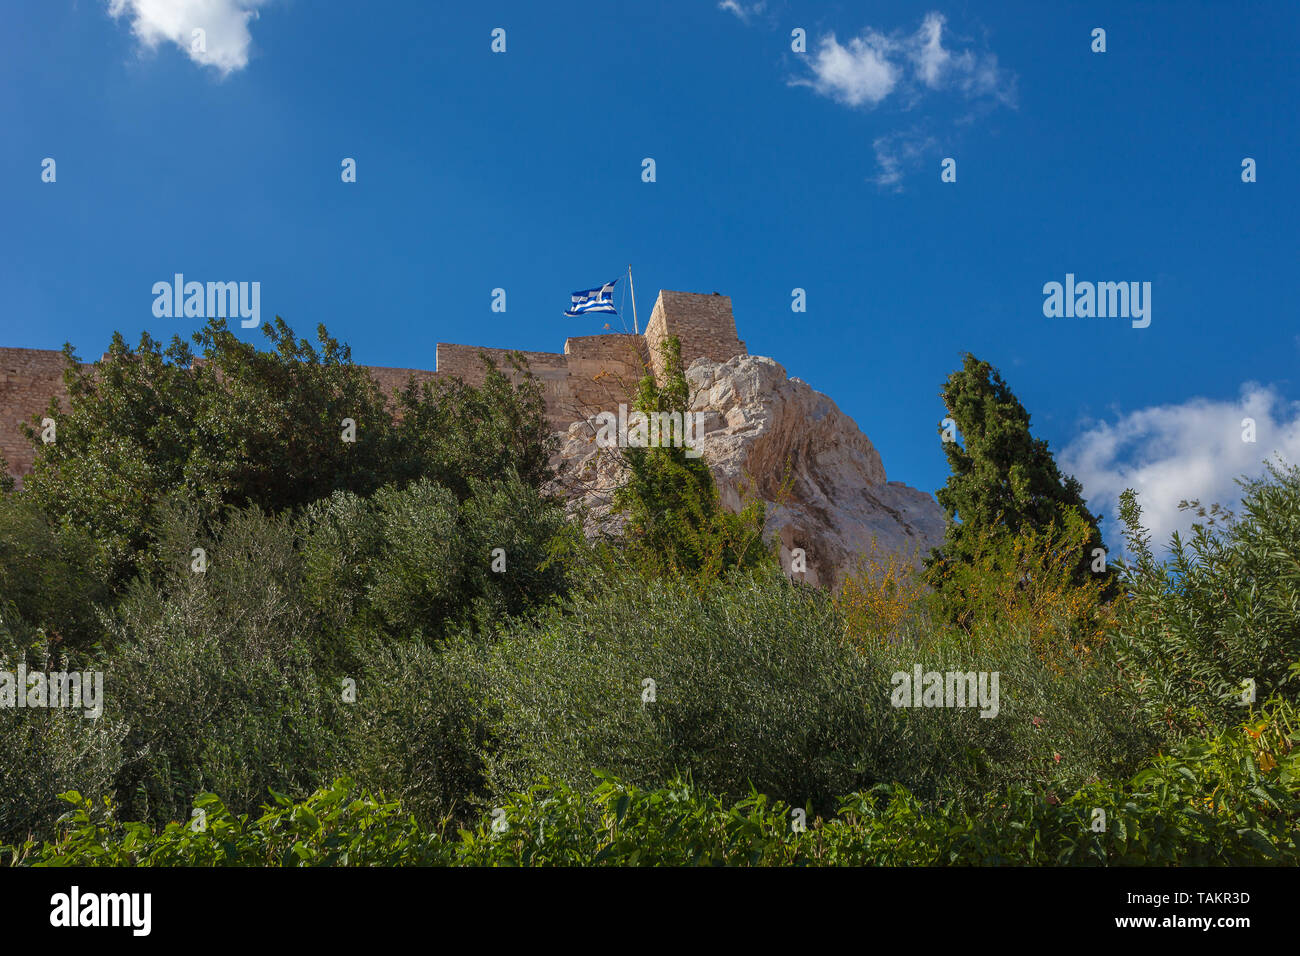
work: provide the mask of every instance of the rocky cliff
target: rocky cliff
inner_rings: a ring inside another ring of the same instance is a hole
[[[737,511],[746,488],[767,502],[767,533],[780,542],[782,565],[790,570],[792,548],[806,551],[808,583],[835,586],[855,565],[859,554],[870,551],[873,541],[879,550],[920,557],[942,541],[946,516],[931,495],[887,479],[879,453],[855,424],[831,399],[797,378],[790,379],[781,365],[768,357],[739,355],[722,362],[700,357],[687,370],[693,411],[703,414],[703,428],[697,444],[715,477],[724,506]],[[584,512],[589,533],[617,529],[618,519],[609,513],[610,496],[622,477],[621,457],[616,450],[599,448],[595,439],[600,425],[589,419],[569,425],[555,457],[557,488],[569,498],[572,510]]]

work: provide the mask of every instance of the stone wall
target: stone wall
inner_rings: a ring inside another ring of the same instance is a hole
[[[638,383],[645,374],[649,357],[643,337],[629,334],[607,334],[568,338],[565,343],[565,357],[567,362],[569,395],[567,404],[560,408],[563,429],[571,422],[586,419],[601,411],[616,411],[620,403],[632,404]]]
[[[437,375],[458,378],[470,385],[480,386],[487,374],[481,358],[486,358],[512,381],[518,381],[522,376],[514,370],[509,358],[516,350],[438,343],[436,350]],[[528,371],[540,382],[549,420],[553,428],[563,427],[567,420],[561,421],[564,411],[570,404],[569,373],[563,354],[519,350],[518,354],[526,361]]]
[[[62,379],[65,362],[61,351],[15,348],[0,348],[0,450],[9,466],[9,473],[18,477],[31,471],[34,458],[34,447],[22,433],[20,425],[31,421],[34,415],[45,413],[52,397],[58,397],[66,408],[67,396]]]
[[[659,293],[644,335],[620,333],[571,337],[565,340],[563,353],[521,352],[531,373],[541,382],[549,424],[561,432],[572,422],[589,418],[601,411],[616,411],[620,403],[632,404],[637,386],[649,363],[659,377],[664,369],[657,348],[669,334],[679,336],[685,366],[701,356],[719,362],[747,352],[737,335],[729,296],[694,294],[664,290]],[[63,358],[59,351],[0,348],[0,448],[13,474],[20,477],[31,470],[34,451],[17,424],[43,412],[54,395],[67,402],[62,380]],[[388,394],[403,388],[412,376],[421,382],[444,376],[456,377],[472,385],[482,385],[485,375],[481,354],[513,380],[519,380],[507,358],[512,350],[440,343],[436,347],[436,371],[370,366],[371,375]]]
[[[390,367],[372,367],[368,367],[372,377],[384,392],[391,395],[402,390],[407,386],[409,379],[413,376],[419,384],[437,378],[439,373],[433,371]]]
[[[699,294],[661,290],[646,326],[645,338],[657,379],[663,372],[663,362],[660,347],[667,337],[675,336],[680,340],[683,369],[699,357],[722,363],[735,356],[747,354],[744,343],[738,339],[730,297],[717,294]]]

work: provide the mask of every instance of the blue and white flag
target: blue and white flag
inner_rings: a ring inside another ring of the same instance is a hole
[[[589,313],[605,313],[618,314],[612,303],[612,292],[618,278],[598,288],[572,292],[572,307],[563,314],[567,316],[577,316]]]

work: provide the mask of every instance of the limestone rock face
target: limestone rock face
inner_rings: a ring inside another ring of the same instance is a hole
[[[946,518],[936,501],[928,494],[887,479],[881,458],[871,442],[831,399],[798,379],[790,379],[782,366],[770,358],[741,354],[722,363],[698,358],[686,372],[694,411],[704,414],[696,445],[712,470],[724,507],[739,511],[745,495],[756,495],[767,503],[766,531],[780,543],[782,564],[789,573],[792,548],[805,550],[808,583],[834,587],[854,568],[858,556],[873,548],[917,559],[942,542]],[[609,514],[610,493],[621,481],[624,467],[618,450],[598,448],[595,438],[600,423],[591,420],[570,424],[553,462],[557,470],[557,489],[569,498],[571,508],[583,514],[588,532],[618,531],[618,518]]]

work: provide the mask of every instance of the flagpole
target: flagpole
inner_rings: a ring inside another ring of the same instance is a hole
[[[629,286],[631,293],[634,315],[634,332],[639,335],[639,326],[637,318],[634,284],[632,279],[631,264],[628,265]]]

